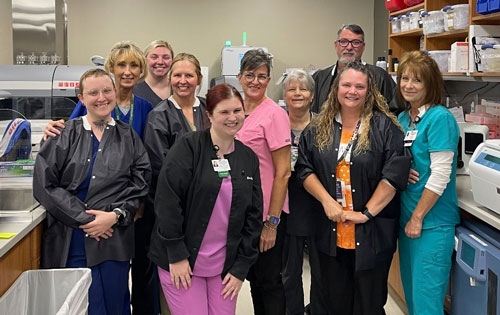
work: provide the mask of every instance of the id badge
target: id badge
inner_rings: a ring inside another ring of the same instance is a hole
[[[407,147],[411,147],[413,143],[417,136],[418,132],[418,130],[409,130],[408,132],[407,130],[404,140],[404,146]]]
[[[230,167],[229,163],[227,159],[214,159],[213,161],[212,159],[212,164],[214,171],[218,172],[219,177],[228,177],[229,175]]]
[[[296,146],[291,146],[291,171],[295,171],[294,167],[298,158],[298,147]]]
[[[346,206],[345,189],[346,188],[345,185],[344,181],[338,180],[336,182],[336,201],[344,207]]]
[[[337,180],[336,183],[336,191],[335,189],[336,194],[336,198],[337,202],[341,203],[343,198],[342,189],[342,185],[340,180]]]

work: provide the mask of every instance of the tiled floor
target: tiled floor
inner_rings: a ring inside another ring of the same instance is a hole
[[[245,281],[241,290],[238,298],[236,314],[239,315],[249,315],[253,314],[253,310],[250,292],[250,289],[248,281]],[[309,300],[310,276],[309,265],[306,258],[304,261],[303,275],[304,291],[306,305]],[[387,315],[402,315],[406,314],[406,310],[404,313],[390,294],[385,309]]]

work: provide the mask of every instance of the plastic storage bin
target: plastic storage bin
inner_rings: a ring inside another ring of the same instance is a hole
[[[409,12],[406,14],[409,20],[409,30],[411,30],[418,29],[419,27],[420,14],[417,12]]]
[[[500,72],[500,45],[486,44],[481,46],[480,57],[484,72]]]
[[[400,21],[401,32],[409,31],[410,29],[410,22],[409,18],[406,14],[404,15],[400,15],[397,17],[401,20]]]
[[[488,3],[488,13],[500,12],[500,0],[489,0]]]
[[[392,12],[404,9],[407,7],[403,0],[386,0],[385,3],[386,9],[391,12]]]
[[[391,24],[391,33],[393,34],[401,32],[400,23],[400,19],[397,17],[390,17],[389,20]]]
[[[0,314],[25,315],[51,314],[62,315],[83,315],[87,314],[88,304],[88,292],[91,282],[91,270],[86,268],[70,268],[66,269],[30,270],[23,272],[10,288],[0,299]]]
[[[488,12],[488,4],[489,0],[477,0],[476,7],[476,12],[480,14],[487,14]]]
[[[469,4],[461,4],[459,5],[445,6],[442,10],[444,13],[444,23],[445,31],[449,31],[459,29],[465,29],[470,25],[468,20],[469,16]]]
[[[434,34],[444,32],[444,23],[443,12],[441,11],[429,11],[431,12],[423,11],[425,12],[422,12],[423,30],[423,35]]]
[[[451,50],[435,50],[431,51],[427,51],[428,55],[435,60],[441,72],[448,72],[448,61],[450,57],[451,53]]]
[[[424,0],[404,0],[404,3],[409,7],[419,4],[424,2]]]

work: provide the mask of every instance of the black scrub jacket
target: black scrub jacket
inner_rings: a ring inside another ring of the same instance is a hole
[[[187,133],[173,145],[160,172],[155,200],[156,221],[151,240],[149,255],[150,259],[163,269],[169,270],[169,264],[188,258],[192,271],[219,192],[222,180],[212,167],[212,160],[217,159],[209,130]],[[222,273],[222,279],[228,272],[243,281],[251,265],[257,260],[259,240],[262,228],[263,203],[258,158],[250,148],[235,139],[235,150],[224,157],[229,160],[232,188],[232,197],[227,236],[226,257]]]
[[[367,202],[371,197],[380,181],[386,178],[396,190],[405,190],[407,183],[410,162],[408,158],[404,156],[403,143],[404,136],[401,130],[385,114],[375,111],[371,120],[369,135],[370,149],[358,155],[351,155],[350,176],[354,211],[363,211]],[[355,232],[356,248],[356,270],[373,269],[376,261],[391,259],[396,247],[400,211],[399,198],[394,198],[374,219],[362,224],[356,224]],[[342,125],[335,120],[333,128],[333,143],[320,152],[315,143],[316,132],[314,127],[310,126],[302,133],[299,146],[299,156],[295,168],[299,178],[302,182],[310,175],[314,173],[331,196],[335,199],[337,157],[337,148],[339,147],[342,130]],[[331,256],[336,256],[337,231],[337,223],[329,220],[322,207],[317,210],[321,212],[317,224],[317,238],[319,251]],[[356,149],[355,141],[351,153]]]
[[[115,225],[113,235],[108,240],[102,239],[98,242],[92,238],[85,238],[85,246],[88,267],[93,266],[107,260],[125,261],[131,259],[134,253],[134,239],[133,218],[143,197],[147,196],[151,173],[149,159],[140,138],[130,126],[120,121],[115,121],[115,126],[109,125],[102,137],[94,164],[88,193],[84,202],[77,198],[76,190],[88,175],[92,153],[92,131],[84,127],[83,119],[80,117],[66,122],[59,136],[49,139],[42,144],[36,160],[33,179],[33,188],[34,196],[47,211],[47,216],[42,242],[42,267],[47,268],[65,267],[73,229],[92,221],[95,217],[84,212],[89,209],[100,210],[110,212],[116,207],[126,211],[126,220],[120,225]]]

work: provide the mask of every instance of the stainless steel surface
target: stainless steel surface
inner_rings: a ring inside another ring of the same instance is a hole
[[[12,219],[15,217],[23,217],[35,208],[38,204],[33,196],[32,183],[32,177],[15,177],[11,178],[0,178],[0,217],[9,217]]]
[[[12,109],[21,113],[29,119],[47,119],[54,120],[69,117],[78,101],[77,96],[79,90],[78,86],[81,75],[87,70],[96,66],[40,65],[0,65],[0,90],[3,96],[11,96],[0,100],[0,109]],[[8,120],[20,117],[16,114],[4,111],[0,111],[0,120]]]
[[[38,58],[44,51],[49,56],[58,55],[61,59],[61,64],[67,64],[67,13],[65,0],[12,0],[12,14],[13,46],[13,61],[16,65],[16,56],[23,52],[24,56],[29,56],[33,51]]]

